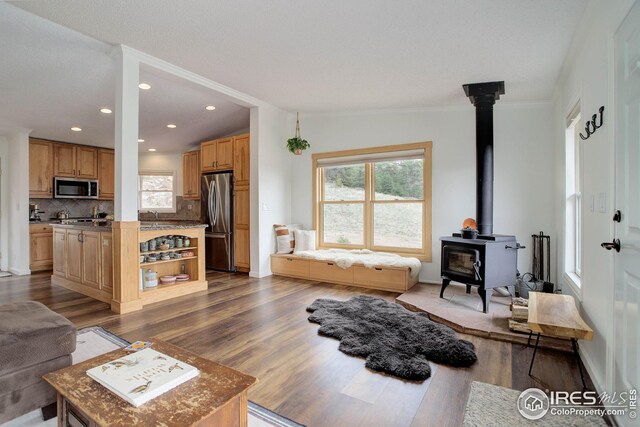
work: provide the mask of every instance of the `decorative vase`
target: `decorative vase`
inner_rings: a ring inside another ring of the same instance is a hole
[[[295,150],[294,154],[296,155],[300,155],[302,154],[302,150],[300,149],[295,149]]]

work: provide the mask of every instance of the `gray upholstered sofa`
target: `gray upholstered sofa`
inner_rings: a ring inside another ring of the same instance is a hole
[[[69,366],[72,362],[71,355],[76,346],[76,328],[70,321],[37,302],[27,301],[4,304],[0,304],[0,424],[38,408],[43,408],[56,402],[56,394],[53,388],[41,380],[44,374]],[[47,419],[47,415],[43,409],[43,414]]]

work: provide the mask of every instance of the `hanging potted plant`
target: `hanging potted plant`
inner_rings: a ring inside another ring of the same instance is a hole
[[[303,150],[310,148],[310,145],[307,140],[301,138],[300,132],[299,119],[299,115],[297,112],[296,121],[296,132],[294,137],[287,140],[287,147],[290,152],[296,155],[301,155]]]

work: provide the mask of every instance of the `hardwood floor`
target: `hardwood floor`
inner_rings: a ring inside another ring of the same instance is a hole
[[[309,426],[460,426],[470,385],[475,380],[522,390],[533,387],[572,391],[581,389],[579,373],[572,354],[539,349],[534,370],[537,380],[527,375],[532,348],[473,336],[462,336],[476,345],[478,362],[469,369],[455,369],[432,363],[433,377],[422,383],[414,383],[371,372],[364,368],[364,360],[347,356],[337,350],[338,341],[317,335],[318,325],[308,322],[305,308],[317,298],[345,299],[363,293],[393,301],[398,294],[280,277],[255,279],[243,274],[208,273],[209,291],[151,305],[140,312],[122,315],[112,313],[106,304],[51,284],[48,273],[0,279],[0,303],[25,300],[37,300],[73,321],[78,328],[99,325],[130,341],[158,337],[196,353],[257,377],[260,381],[249,393],[249,399],[294,420]]]

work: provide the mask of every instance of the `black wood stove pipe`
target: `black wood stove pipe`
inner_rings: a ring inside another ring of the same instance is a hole
[[[479,234],[488,235],[493,234],[493,178],[494,174],[493,157],[493,105],[500,95],[505,93],[503,81],[495,82],[468,84],[463,85],[463,89],[476,109],[476,214]]]

